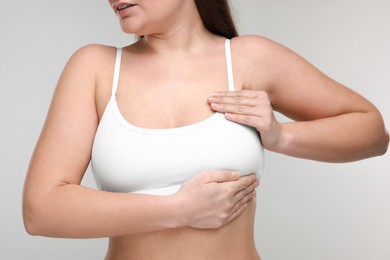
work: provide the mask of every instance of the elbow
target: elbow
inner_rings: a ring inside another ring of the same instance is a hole
[[[375,156],[381,156],[385,154],[387,152],[389,144],[389,132],[386,128],[383,118],[378,110],[375,110],[374,113],[371,113],[373,121],[369,122],[368,125],[372,124],[373,128],[373,130],[371,133],[371,138],[368,138],[368,140],[372,140],[372,155]]]
[[[32,236],[39,236],[40,234],[37,227],[35,222],[34,221],[31,217],[32,216],[28,215],[24,214],[23,217],[24,226],[27,233]]]
[[[389,133],[387,129],[385,129],[384,134],[384,136],[382,140],[383,140],[382,142],[381,149],[379,155],[383,155],[387,152],[389,144],[389,140],[390,138]]]
[[[37,222],[37,217],[34,215],[36,215],[33,211],[33,210],[28,207],[30,206],[23,205],[23,220],[24,226],[26,231],[29,235],[36,236],[40,235],[39,228]]]
[[[388,130],[387,130],[382,121],[381,128],[380,126],[379,130],[376,135],[377,138],[374,139],[376,139],[375,146],[375,155],[377,156],[381,156],[385,154],[387,152],[389,144],[389,139],[390,139]]]
[[[44,236],[44,231],[43,229],[44,225],[43,223],[44,215],[41,213],[45,211],[43,210],[41,205],[36,205],[39,203],[34,203],[30,201],[23,201],[23,221],[26,232],[30,235],[35,236]]]

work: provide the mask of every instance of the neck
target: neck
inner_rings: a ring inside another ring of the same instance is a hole
[[[207,46],[207,42],[216,37],[204,27],[198,12],[191,12],[191,15],[183,15],[180,20],[175,22],[173,26],[167,26],[168,29],[161,32],[144,36],[141,40],[142,46],[148,51],[158,55],[180,56],[201,51]]]

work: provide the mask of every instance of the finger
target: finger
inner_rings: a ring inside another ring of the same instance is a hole
[[[209,104],[215,103],[220,104],[227,104],[240,105],[244,106],[255,107],[258,103],[256,99],[254,98],[243,97],[235,96],[228,96],[224,97],[212,96],[213,97],[209,97],[208,100]]]
[[[244,204],[238,208],[239,209],[235,211],[230,215],[225,224],[229,223],[233,220],[239,216],[244,212],[248,205],[246,202],[245,204]]]
[[[255,98],[259,96],[263,91],[246,90],[243,90],[239,91],[223,91],[215,92],[211,95],[217,97],[224,97],[228,96],[235,97],[244,97]]]
[[[202,173],[200,177],[203,178],[205,178],[205,182],[208,183],[217,183],[230,182],[238,180],[240,177],[240,172],[238,171],[225,170],[221,171],[210,171]]]
[[[245,204],[249,203],[247,202],[249,201],[255,197],[256,197],[256,190],[253,190],[253,191],[249,193],[244,197],[236,203],[234,205],[231,211],[233,212],[237,210]]]
[[[233,198],[233,203],[235,204],[240,203],[244,203],[249,199],[256,195],[256,189],[258,186],[259,185],[257,181],[248,186],[244,189],[236,193]]]
[[[227,222],[228,223],[239,216],[240,215],[244,212],[248,205],[248,202],[254,198],[256,197],[256,192],[254,191],[252,192],[246,196],[240,201],[235,204],[231,211],[232,212],[230,216],[228,217]]]
[[[261,116],[261,110],[256,107],[252,107],[243,105],[237,105],[223,104],[213,103],[210,105],[212,109],[218,112],[225,113],[229,113],[243,115],[257,116]]]
[[[226,185],[229,185],[231,190],[232,194],[233,195],[243,190],[249,186],[257,181],[256,175],[255,174],[252,174],[241,177],[237,181],[226,183]]]

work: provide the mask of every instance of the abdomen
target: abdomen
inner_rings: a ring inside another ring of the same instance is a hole
[[[202,259],[209,260],[256,260],[260,259],[255,247],[254,238],[254,221],[256,206],[256,201],[253,199],[249,204],[248,208],[237,218],[228,224],[218,229],[196,229],[188,227],[151,232],[128,236],[111,238],[106,260],[118,260],[126,259],[130,260],[134,259],[139,260],[180,260],[184,259],[189,260],[193,259],[196,260]]]

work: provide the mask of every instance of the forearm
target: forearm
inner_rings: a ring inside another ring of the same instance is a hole
[[[41,186],[39,180],[32,180],[27,178],[23,202],[23,216],[25,225],[28,232],[33,235],[56,237],[77,238],[112,237],[186,226],[197,228],[219,228],[238,217],[245,209],[248,203],[255,195],[255,190],[258,184],[255,174],[248,175],[240,177],[239,173],[228,170],[218,170],[214,171],[204,171],[196,175],[182,184],[180,190],[173,195],[165,196],[159,196],[124,193],[117,193],[93,190],[76,184],[63,184],[50,187],[50,181]]]
[[[40,202],[31,203],[25,209],[25,219],[27,230],[33,235],[39,235],[53,237],[78,238],[86,238],[120,236],[151,231],[180,226],[178,216],[180,206],[177,200],[172,196],[156,196],[121,193],[114,193],[95,190],[77,185],[67,184],[56,188],[51,192],[41,197]]]
[[[389,137],[386,131],[381,117],[379,113],[373,112],[362,113],[356,112],[312,121],[298,122],[294,122],[282,124],[282,140],[273,151],[296,157],[329,162],[345,162],[358,160],[383,154],[387,148]]]

